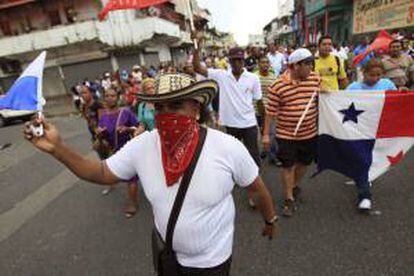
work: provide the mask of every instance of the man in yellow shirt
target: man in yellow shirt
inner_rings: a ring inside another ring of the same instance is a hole
[[[220,54],[219,58],[216,65],[217,65],[217,68],[220,69],[227,70],[228,68],[228,64],[225,56],[223,52],[222,54]]]
[[[345,69],[343,60],[331,53],[332,47],[332,39],[329,35],[325,35],[320,38],[318,44],[319,56],[315,60],[315,71],[320,75],[322,79],[321,88],[327,91],[337,91],[340,89],[344,89],[348,86],[348,81]]]

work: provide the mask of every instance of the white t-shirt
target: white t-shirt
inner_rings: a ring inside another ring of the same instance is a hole
[[[271,66],[276,76],[279,76],[282,70],[285,63],[286,63],[285,56],[281,53],[280,52],[276,52],[273,54],[269,52],[267,55],[268,58]]]
[[[174,231],[173,242],[173,248],[177,254],[178,261],[183,266],[204,268],[217,266],[227,260],[232,253],[235,213],[235,208],[232,193],[235,181],[241,188],[250,185],[258,177],[259,171],[254,161],[243,144],[231,136],[212,129],[208,129],[206,140],[190,184]],[[165,241],[168,220],[179,187],[178,183],[167,188],[162,162],[159,133],[156,129],[150,132],[146,132],[130,141],[120,150],[106,161],[109,168],[119,179],[129,179],[138,174],[145,194],[152,206],[156,227]]]
[[[110,79],[103,79],[101,83],[102,87],[106,90],[110,88],[111,88],[112,84]]]
[[[212,79],[218,82],[220,90],[219,95],[219,100],[220,104],[219,111],[219,120],[221,125],[229,127],[240,128],[246,128],[258,125],[257,124],[253,100],[260,100],[262,97],[262,93],[260,81],[257,75],[244,70],[238,81],[236,80],[231,71],[227,71],[220,69],[208,69],[208,78]]]
[[[141,71],[135,72],[134,70],[132,73],[132,77],[135,81],[140,82],[142,81],[143,75]]]

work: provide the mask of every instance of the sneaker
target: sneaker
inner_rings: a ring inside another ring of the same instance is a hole
[[[132,203],[128,205],[127,205],[124,210],[124,214],[126,218],[131,218],[136,214],[137,210],[136,204],[132,204]]]
[[[371,210],[372,204],[372,203],[370,199],[363,199],[359,202],[358,207],[358,209],[361,211],[366,211]]]
[[[350,185],[356,185],[355,181],[351,180],[347,181],[343,184],[348,185],[352,186]]]
[[[292,216],[294,211],[296,211],[295,201],[288,199],[286,200],[285,201],[283,210],[282,215],[286,217],[290,217]]]
[[[298,199],[301,199],[300,194],[301,196],[301,188],[297,186],[293,188],[293,196],[296,202]]]
[[[107,188],[103,190],[102,190],[101,194],[102,192],[102,195],[106,196],[107,195],[112,191],[112,187],[108,187],[110,188]]]
[[[347,181],[343,184],[348,185],[349,185],[352,186],[350,185],[355,186],[356,184],[356,182],[352,180],[348,180],[350,181]],[[369,182],[370,187],[372,187],[372,182]]]
[[[254,201],[252,201],[254,200],[250,198],[248,199],[248,203],[250,207],[250,208],[255,209],[256,209],[256,205]]]

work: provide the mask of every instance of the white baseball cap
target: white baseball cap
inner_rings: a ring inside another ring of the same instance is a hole
[[[288,59],[288,64],[295,64],[304,60],[312,58],[313,60],[313,56],[311,52],[307,49],[303,48],[300,48],[291,53],[291,54]]]

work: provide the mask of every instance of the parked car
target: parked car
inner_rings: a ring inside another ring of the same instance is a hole
[[[18,120],[29,121],[34,114],[36,113],[36,111],[32,111],[14,110],[4,109],[0,109],[0,127],[2,127],[10,122]]]

